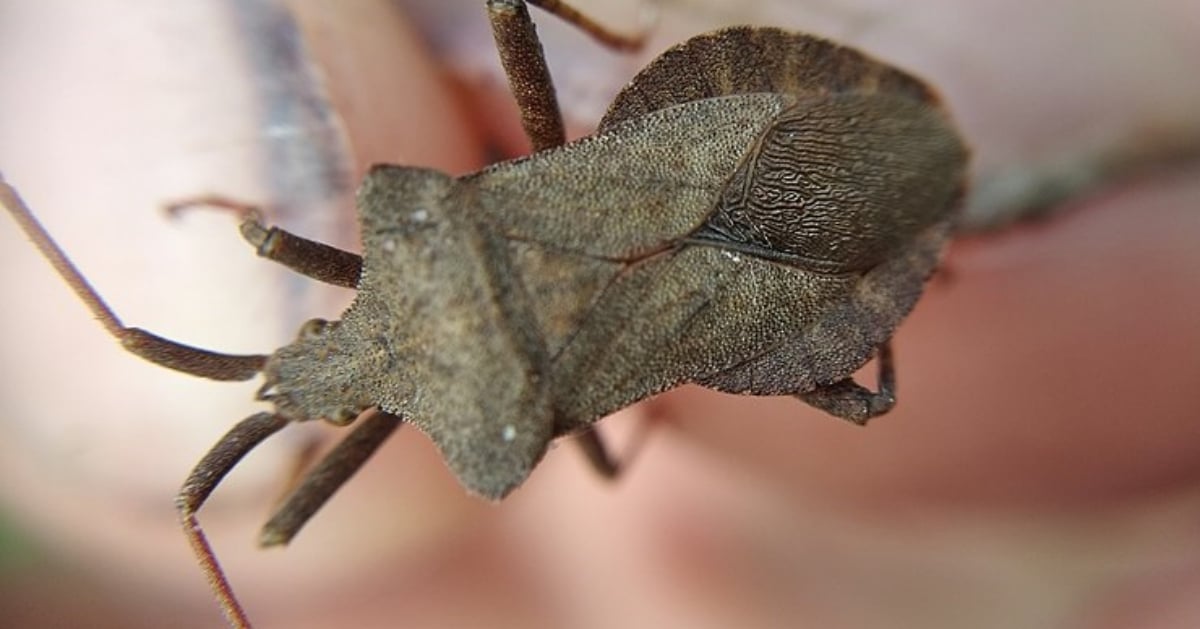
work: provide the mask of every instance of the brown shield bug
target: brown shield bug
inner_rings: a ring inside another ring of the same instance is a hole
[[[416,167],[376,166],[358,190],[363,257],[262,225],[252,210],[216,198],[201,201],[246,210],[241,232],[260,254],[317,280],[358,289],[355,301],[338,321],[311,320],[293,343],[269,355],[227,355],[183,345],[121,323],[6,184],[0,198],[54,266],[127,350],[172,369],[219,380],[265,379],[257,397],[273,407],[238,423],[198,464],[179,492],[178,505],[186,533],[232,624],[249,625],[199,526],[195,514],[222,479],[250,449],[291,422],[320,418],[337,425],[357,424],[346,439],[314,468],[263,529],[263,544],[284,544],[402,422],[426,432],[468,491],[499,500],[522,483],[556,437],[581,432],[588,457],[607,475],[618,469],[590,428],[600,417],[686,382],[749,395],[789,395],[858,424],[893,408],[895,385],[889,341],[936,266],[962,193],[967,150],[931,90],[916,78],[847,48],[805,35],[767,28],[738,27],[701,35],[670,49],[638,74],[616,99],[593,135],[565,145],[553,88],[524,2],[492,0],[488,5],[497,44],[536,154],[458,178]],[[849,377],[873,356],[879,357],[879,390],[870,392]],[[602,30],[558,2],[534,2],[599,35]]]

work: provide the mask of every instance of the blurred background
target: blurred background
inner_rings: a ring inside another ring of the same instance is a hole
[[[669,393],[601,422],[620,452],[642,421],[655,427],[626,476],[613,485],[595,478],[569,442],[553,449],[527,484],[498,506],[466,496],[422,434],[403,428],[286,549],[258,550],[254,539],[298,462],[340,436],[324,426],[292,426],[245,460],[200,516],[250,616],[262,627],[460,627],[1177,628],[1200,626],[1200,174],[1194,158],[1200,138],[1200,7],[1195,2],[871,0],[599,0],[574,4],[616,30],[648,33],[644,51],[620,55],[533,8],[573,137],[589,132],[616,91],[657,53],[688,36],[730,23],[774,25],[831,37],[913,71],[937,86],[974,149],[971,227],[896,338],[900,406],[865,430],[837,422],[793,400],[739,398],[691,388]],[[264,205],[268,221],[307,237],[356,249],[353,187],[372,162],[404,163],[463,173],[526,150],[479,1],[151,0],[1,0],[0,16],[0,169],[125,322],[192,344],[230,352],[266,352],[288,341],[309,317],[336,317],[352,297],[257,260],[227,214],[199,211],[169,220],[160,207],[172,200],[213,192]],[[0,627],[213,627],[222,619],[176,523],[172,498],[191,466],[234,422],[258,410],[252,383],[213,383],[166,371],[127,355],[105,334],[9,220],[0,223]],[[1046,219],[999,230],[1013,208],[1040,207]]]

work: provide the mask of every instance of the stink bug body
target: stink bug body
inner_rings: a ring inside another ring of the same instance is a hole
[[[233,623],[248,624],[199,528],[194,515],[223,476],[254,446],[290,422],[320,418],[339,425],[358,421],[350,437],[319,464],[264,528],[263,543],[284,543],[401,423],[411,423],[430,436],[467,490],[497,500],[522,483],[556,437],[589,430],[595,421],[634,402],[686,383],[751,395],[793,395],[831,414],[860,423],[889,410],[896,401],[889,338],[918,298],[947,240],[962,191],[967,152],[930,89],[906,73],[829,42],[776,29],[740,27],[700,35],[668,51],[634,78],[613,103],[594,136],[563,145],[560,117],[523,2],[489,2],[500,48],[538,153],[459,178],[415,167],[377,166],[358,190],[363,257],[264,226],[248,211],[242,232],[262,254],[315,279],[358,289],[357,298],[339,321],[310,321],[295,342],[269,355],[231,356],[188,347],[119,323],[7,186],[3,201],[60,271],[128,350],[171,368],[225,381],[265,377],[258,396],[273,408],[240,422],[197,466],[178,497],[185,528]],[[869,391],[849,377],[875,354],[880,362],[879,391]],[[592,460],[610,474],[616,468],[592,434]]]

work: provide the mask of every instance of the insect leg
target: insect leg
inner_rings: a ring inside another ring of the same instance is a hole
[[[880,346],[877,357],[878,367],[878,392],[872,392],[848,378],[797,396],[805,402],[828,413],[861,425],[876,416],[886,413],[892,409],[896,401],[896,382],[890,341]]]
[[[171,213],[198,206],[205,206],[233,211],[243,219],[240,228],[243,238],[255,247],[258,255],[281,264],[303,275],[326,283],[349,288],[357,288],[363,260],[359,255],[295,235],[275,227],[266,228],[261,221],[261,214],[257,207],[219,196],[203,196],[174,203],[167,208]]]
[[[250,622],[234,593],[196,517],[197,512],[224,477],[247,453],[287,424],[288,420],[276,414],[263,412],[253,415],[240,422],[221,438],[195,467],[181,488],[176,498],[176,505],[184,532],[230,624],[236,627],[250,627]]]
[[[654,418],[639,418],[636,424],[634,433],[626,447],[626,452],[619,458],[613,455],[595,426],[591,426],[576,435],[576,440],[586,459],[600,476],[607,480],[614,480],[626,471],[645,443],[649,432],[656,424]]]
[[[138,328],[126,327],[65,254],[28,208],[14,188],[0,179],[0,201],[47,260],[105,328],[126,350],[154,363],[179,371],[210,379],[232,381],[249,379],[260,371],[267,357],[263,355],[234,355],[215,352],[178,343]]]
[[[617,33],[601,25],[571,6],[560,0],[528,0],[529,4],[536,6],[547,12],[552,14],[580,29],[604,45],[617,50],[637,50],[644,42],[644,34],[632,36]]]
[[[956,232],[964,236],[987,235],[1016,225],[1051,220],[1060,212],[1077,206],[1079,201],[1140,178],[1188,167],[1200,161],[1200,135],[1194,131],[1175,134],[1150,134],[1073,154],[1060,155],[983,174],[971,185],[970,193],[956,224]]]
[[[576,442],[580,447],[587,460],[598,474],[605,479],[614,479],[622,472],[622,467],[613,457],[606,446],[600,434],[593,427],[589,427],[576,436]]]
[[[311,470],[300,485],[286,500],[262,529],[259,539],[261,546],[270,546],[287,544],[316,511],[359,469],[376,450],[403,423],[400,417],[380,411],[376,411],[363,418],[358,426]]]
[[[534,153],[561,145],[565,142],[564,127],[553,84],[535,28],[524,0],[488,0],[487,5],[489,18],[502,65],[508,78],[510,89],[520,109],[522,126],[530,140]]]
[[[536,30],[529,13],[525,0],[487,0],[487,8],[498,52],[512,92],[521,112],[522,125],[535,152],[559,146],[565,142],[563,123],[553,84]],[[610,31],[560,0],[530,0],[529,4],[535,5],[586,32],[601,43],[614,48],[631,50],[641,46],[643,36],[629,37]]]

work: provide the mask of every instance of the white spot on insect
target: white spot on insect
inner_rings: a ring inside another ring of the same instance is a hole
[[[423,209],[417,209],[411,213],[410,218],[412,222],[417,223],[422,223],[428,220],[429,214],[427,210]]]
[[[516,435],[516,430],[514,426],[510,424],[503,426],[501,437],[506,442],[511,442],[515,439]]]
[[[723,251],[722,253],[731,260],[735,262],[740,262],[741,260],[740,256],[733,252],[729,251]]]
[[[390,239],[385,240],[382,246],[385,252],[394,252],[396,248],[396,244],[394,240]]]

